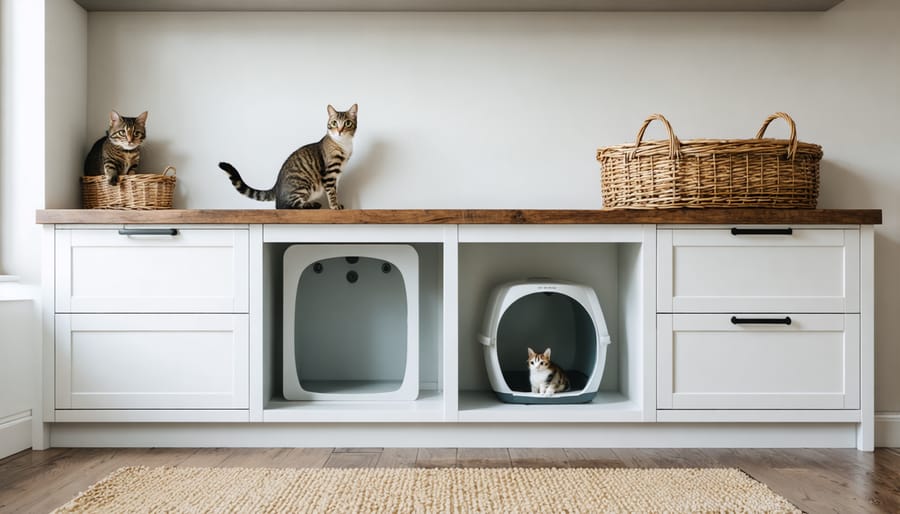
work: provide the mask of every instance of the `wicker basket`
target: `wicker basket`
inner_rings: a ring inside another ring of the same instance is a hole
[[[607,209],[627,208],[638,209],[662,208],[743,207],[783,208],[815,208],[819,190],[819,164],[823,152],[819,145],[797,142],[795,122],[786,113],[778,112],[767,118],[754,139],[725,140],[705,139],[679,141],[667,120],[661,114],[654,114],[646,119],[638,132],[635,143],[600,148],[596,156],[602,167],[602,183],[603,207]],[[779,117],[790,125],[790,140],[762,138],[771,122]],[[654,120],[662,121],[668,133],[668,140],[642,141],[646,128]]]
[[[104,175],[82,177],[82,188],[83,208],[90,209],[150,210],[155,209],[168,209],[172,207],[172,201],[176,180],[174,167],[168,165],[162,174],[144,173],[125,175],[120,176],[118,185],[114,186],[110,185]]]

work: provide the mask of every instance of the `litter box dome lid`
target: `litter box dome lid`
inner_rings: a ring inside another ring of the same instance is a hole
[[[495,287],[488,301],[487,310],[478,339],[480,343],[486,346],[496,345],[499,326],[502,316],[515,302],[524,297],[532,294],[541,293],[560,294],[566,296],[579,303],[584,310],[590,314],[593,320],[597,338],[599,343],[606,345],[610,344],[610,337],[598,298],[594,290],[588,286],[571,282],[538,278],[531,278],[524,280],[509,282]]]

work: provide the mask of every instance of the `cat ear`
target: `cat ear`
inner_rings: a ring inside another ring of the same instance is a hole
[[[357,115],[358,107],[356,103],[354,103],[350,108],[348,111],[351,117],[356,118]]]
[[[114,110],[113,109],[110,113],[109,120],[110,125],[112,125],[121,121],[121,116]]]
[[[528,354],[529,358],[530,358],[536,355],[532,348],[529,347],[528,350]]]
[[[141,124],[145,124],[149,112],[145,111],[136,117],[136,121]]]
[[[548,358],[550,358],[551,354],[551,349],[549,348],[547,348],[543,354],[545,356]]]
[[[335,116],[337,112],[333,106],[329,104],[327,107],[327,109],[330,117],[331,116]]]

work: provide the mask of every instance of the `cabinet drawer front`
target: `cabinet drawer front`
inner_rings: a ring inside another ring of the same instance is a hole
[[[56,409],[248,409],[248,359],[249,353],[248,314],[173,315],[95,314],[57,314],[56,319]]]
[[[658,312],[813,312],[832,313],[859,312],[859,230],[821,229],[794,229],[790,235],[733,235],[729,229],[666,229],[658,231]]]
[[[660,314],[658,320],[658,407],[662,409],[859,409],[859,314],[792,314],[784,315]],[[790,324],[759,324],[760,320],[772,321],[790,319]]]
[[[62,229],[56,231],[56,312],[161,312],[248,312],[249,247],[247,230],[178,229],[176,235],[122,235],[115,229]]]

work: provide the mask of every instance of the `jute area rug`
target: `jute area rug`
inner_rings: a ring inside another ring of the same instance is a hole
[[[312,469],[125,467],[113,473],[54,512],[313,512],[317,513],[336,512],[582,512],[587,513],[610,512],[800,512],[786,500],[737,469],[626,469],[548,468],[456,469]]]

